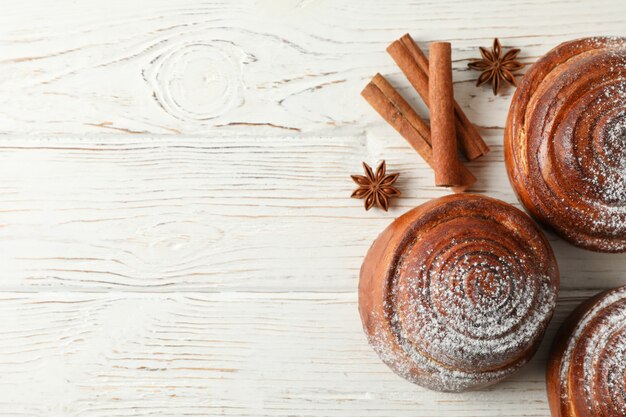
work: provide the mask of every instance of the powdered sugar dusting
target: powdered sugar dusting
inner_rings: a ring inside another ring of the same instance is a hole
[[[475,220],[466,227],[457,229],[447,222],[422,231],[406,246],[391,276],[388,297],[383,304],[385,315],[380,321],[386,324],[370,334],[370,342],[383,360],[400,375],[423,386],[440,391],[461,391],[491,383],[510,375],[526,363],[536,348],[553,313],[557,294],[553,258],[534,228],[518,230],[520,223],[531,222],[521,213],[511,214],[512,208],[502,209],[489,219],[481,213],[485,206],[476,208]],[[439,233],[444,230],[448,238],[442,243]]]
[[[593,95],[596,85],[601,86],[597,98],[589,101],[589,106],[580,108],[579,118],[571,124],[575,127],[581,120],[595,125],[598,132],[582,141],[578,136],[572,143],[585,143],[586,148],[579,149],[577,158],[578,166],[586,173],[584,178],[599,199],[589,201],[583,210],[590,220],[591,230],[597,233],[619,238],[626,236],[626,104],[626,43],[623,38],[613,38],[593,38],[588,41],[600,48],[606,49],[605,60],[607,68],[600,78],[589,85],[589,96]],[[578,131],[568,127],[569,135],[576,135]],[[597,147],[594,152],[588,151]],[[593,159],[588,155],[594,155]]]
[[[587,311],[574,327],[568,339],[559,370],[562,400],[568,407],[573,408],[582,401],[571,402],[570,393],[582,393],[587,412],[593,415],[626,415],[626,401],[624,401],[624,374],[626,370],[626,287],[621,287],[606,294]],[[574,363],[573,358],[582,355],[583,372],[582,378],[569,378]],[[575,415],[585,415],[582,410],[572,410]]]
[[[552,50],[529,71],[520,89],[527,94],[515,98],[511,111],[519,115],[508,119],[523,121],[510,129],[516,137],[510,137],[511,147],[517,165],[513,167],[520,184],[513,184],[519,191],[523,201],[544,222],[550,225],[560,234],[574,243],[591,249],[609,252],[626,252],[626,37],[593,37],[565,43]]]

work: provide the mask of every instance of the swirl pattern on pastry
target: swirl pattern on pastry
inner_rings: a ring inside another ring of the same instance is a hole
[[[607,252],[626,252],[626,38],[601,37],[580,39],[562,44],[549,52],[529,69],[513,97],[505,131],[505,157],[510,180],[524,206],[534,217],[553,228],[557,233],[574,244],[592,250]]]
[[[410,211],[393,222],[372,245],[361,268],[359,291],[359,308],[365,331],[373,348],[385,363],[401,376],[424,387],[441,391],[464,391],[493,383],[513,373],[527,362],[536,350],[554,310],[558,285],[558,270],[552,251],[540,231],[524,213],[502,201],[475,195],[454,195],[431,201]]]
[[[567,319],[555,341],[549,361],[547,374],[548,396],[553,417],[573,417],[626,416],[626,286],[600,294],[584,303]]]

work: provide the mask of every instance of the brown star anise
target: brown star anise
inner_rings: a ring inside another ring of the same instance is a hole
[[[399,173],[386,175],[386,164],[383,160],[376,170],[376,175],[370,166],[364,162],[362,163],[366,176],[356,175],[351,175],[352,180],[360,186],[352,193],[351,197],[354,198],[364,199],[364,206],[367,211],[375,205],[377,205],[384,210],[387,211],[389,207],[389,201],[391,197],[399,196],[401,192],[392,186],[399,177]]]
[[[511,49],[502,56],[502,49],[499,41],[496,37],[491,51],[484,47],[480,47],[480,51],[482,59],[469,63],[468,67],[472,69],[482,71],[475,85],[480,86],[486,83],[491,82],[493,93],[497,95],[502,85],[502,81],[505,81],[514,87],[517,83],[513,72],[524,67],[516,58],[521,49]]]

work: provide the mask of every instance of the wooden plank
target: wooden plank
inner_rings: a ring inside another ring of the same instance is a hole
[[[0,228],[0,416],[79,416],[83,417],[217,415],[242,416],[548,416],[543,377],[547,348],[558,325],[577,303],[597,290],[624,284],[626,257],[580,251],[549,234],[562,271],[562,290],[556,318],[537,357],[520,374],[491,388],[461,395],[436,394],[404,382],[386,369],[366,343],[358,318],[355,293],[360,262],[371,241],[396,216],[447,191],[434,188],[431,170],[357,95],[375,72],[384,73],[425,118],[428,112],[384,50],[390,41],[410,31],[423,47],[431,40],[452,41],[456,99],[493,149],[487,157],[468,165],[480,180],[475,190],[516,204],[504,170],[501,140],[512,89],[497,97],[473,87],[477,74],[466,69],[467,62],[498,35],[506,47],[522,47],[521,61],[529,64],[559,42],[595,34],[624,35],[626,2],[605,0],[594,3],[534,0],[499,2],[368,0],[199,2],[191,0],[117,1],[23,0],[4,9],[0,21]],[[359,172],[361,160],[373,164],[384,158],[399,176],[403,196],[389,213],[364,212],[358,201],[347,198],[354,187],[347,175]]]
[[[30,294],[0,293],[0,370],[0,416],[80,415],[86,417],[216,415],[241,416],[341,416],[358,414],[364,416],[427,416],[450,415],[470,417],[507,416],[544,417],[548,414],[543,372],[547,349],[558,323],[590,292],[569,292],[562,297],[557,316],[541,350],[528,367],[507,381],[477,392],[461,394],[436,394],[406,382],[387,369],[369,347],[361,330],[354,293],[315,294],[303,293],[130,294],[116,293],[105,294],[65,293]]]
[[[382,8],[378,0],[318,2],[314,1],[265,1],[211,2],[200,4],[192,0],[117,1],[91,2],[28,0],[17,2],[0,16],[0,89],[3,93],[3,105],[0,114],[0,132],[44,134],[214,134],[218,132],[292,135],[301,132],[316,133],[342,130],[344,135],[359,134],[364,129],[384,126],[357,94],[376,71],[385,74],[417,103],[418,99],[384,50],[389,42],[409,31],[424,45],[433,40],[452,41],[457,99],[472,121],[485,128],[503,128],[511,90],[497,98],[472,86],[478,74],[467,70],[468,59],[478,57],[478,45],[489,46],[494,35],[501,37],[506,47],[522,47],[521,61],[529,63],[562,41],[601,33],[623,35],[626,5],[622,0],[605,0],[597,3],[532,0],[517,2],[414,1],[387,0]]]
[[[447,192],[433,187],[433,174],[409,146],[398,137],[312,138],[151,138],[128,139],[47,139],[29,138],[0,140],[0,263],[3,277],[0,288],[6,291],[76,290],[175,291],[355,291],[361,259],[374,239],[394,217],[419,204]],[[561,268],[563,288],[606,288],[623,283],[626,258],[620,255],[598,254],[579,250],[551,235]],[[390,171],[401,172],[398,184],[404,195],[389,213],[373,210],[365,213],[361,201],[348,198],[354,186],[348,175],[359,172],[361,159],[373,163],[386,157]],[[478,190],[510,202],[516,202],[503,169],[502,148],[494,143],[497,138],[487,137],[494,151],[470,166],[482,181]]]

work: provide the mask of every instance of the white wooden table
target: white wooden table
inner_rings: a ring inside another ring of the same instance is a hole
[[[377,71],[387,75],[424,115],[425,108],[385,51],[387,44],[408,31],[424,46],[431,40],[452,41],[456,98],[480,129],[493,152],[469,166],[481,181],[474,190],[518,205],[505,175],[502,147],[503,128],[512,90],[493,98],[488,88],[477,89],[466,63],[498,35],[506,47],[522,47],[521,60],[529,64],[561,41],[596,34],[626,34],[626,4],[623,0],[587,1],[308,1],[199,1],[179,0],[35,1],[3,2],[0,17],[0,336],[0,415],[5,416],[83,416],[548,416],[543,373],[548,343],[565,315],[584,298],[602,289],[626,283],[626,255],[603,255],[576,249],[550,234],[563,276],[558,312],[541,351],[522,373],[490,389],[459,395],[432,393],[404,381],[387,369],[368,346],[358,317],[356,288],[361,260],[373,239],[397,215],[447,191],[433,188],[433,174],[419,157],[358,95],[363,86]],[[374,164],[383,158],[399,176],[403,196],[389,213],[363,210],[361,202],[348,198],[354,186],[348,175],[359,172],[361,160]]]

